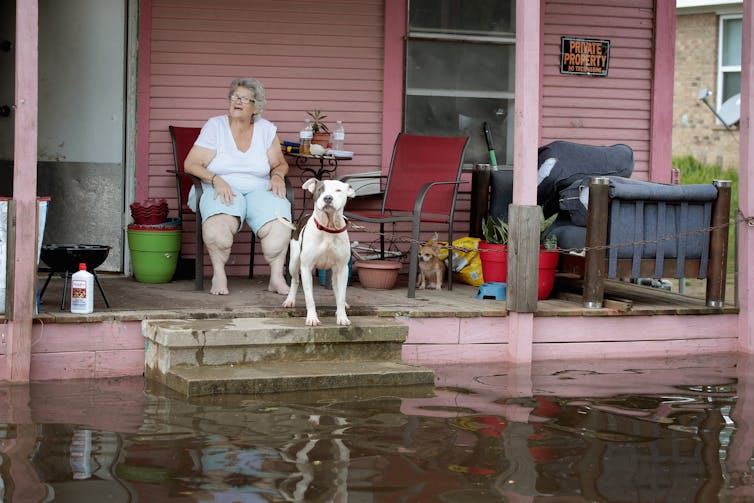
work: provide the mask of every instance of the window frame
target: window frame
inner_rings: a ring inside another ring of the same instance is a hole
[[[724,26],[726,21],[734,19],[743,20],[743,14],[722,14],[718,16],[718,51],[716,89],[716,110],[720,110],[723,103],[723,84],[725,73],[741,73],[741,65],[723,65],[724,38],[725,34]],[[716,119],[717,124],[723,124],[720,120]]]
[[[514,73],[516,68],[515,55],[516,37],[515,32],[489,36],[469,33],[469,34],[435,31],[422,31],[412,30],[410,26],[410,15],[406,15],[406,29],[404,39],[404,48],[403,109],[402,130],[406,130],[408,120],[406,115],[409,96],[428,96],[453,98],[503,99],[509,101],[508,108],[505,112],[509,119],[506,134],[506,159],[498,159],[498,166],[512,165],[514,126],[513,115],[515,103],[515,90],[481,91],[438,90],[426,88],[409,88],[408,73],[405,66],[408,62],[409,43],[413,41],[436,42],[452,42],[464,44],[479,45],[511,46],[515,49],[512,64]],[[406,6],[410,9],[410,0],[408,0]]]

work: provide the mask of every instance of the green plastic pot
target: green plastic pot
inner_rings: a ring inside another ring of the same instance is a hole
[[[127,231],[132,263],[135,279],[143,283],[165,283],[171,281],[176,269],[181,243],[181,230],[164,230],[160,229],[150,230],[132,230]]]

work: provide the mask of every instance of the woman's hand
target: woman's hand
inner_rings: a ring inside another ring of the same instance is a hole
[[[229,205],[233,202],[234,195],[231,187],[221,176],[217,175],[213,175],[211,183],[212,183],[215,192],[214,195],[214,199],[220,198],[224,204]]]
[[[274,140],[267,152],[268,158],[270,165],[270,181],[268,190],[273,192],[277,196],[281,198],[286,198],[285,176],[288,172],[288,166],[281,151],[279,138],[276,135]]]
[[[283,175],[273,172],[271,176],[269,185],[268,190],[272,191],[275,195],[281,198],[286,198],[286,189]]]
[[[223,203],[227,205],[232,203],[234,196],[232,189],[226,181],[220,176],[209,171],[207,167],[216,155],[216,151],[211,149],[194,145],[187,155],[184,165],[184,171],[211,185],[214,190],[214,199],[220,197]]]

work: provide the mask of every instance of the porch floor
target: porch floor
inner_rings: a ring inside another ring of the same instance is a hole
[[[176,318],[207,318],[305,316],[303,292],[299,291],[295,310],[281,307],[284,297],[266,291],[268,277],[259,276],[252,279],[233,277],[229,280],[230,296],[215,296],[208,294],[209,278],[205,279],[205,291],[194,291],[194,280],[182,280],[161,284],[145,284],[121,275],[100,273],[99,278],[111,306],[107,308],[95,284],[94,313],[88,315],[72,314],[66,298],[66,310],[60,311],[63,279],[55,276],[50,282],[41,303],[37,319],[45,323],[71,323]],[[506,303],[502,301],[477,299],[478,287],[455,282],[452,291],[418,290],[415,299],[407,299],[407,278],[402,274],[394,290],[369,290],[362,288],[356,280],[348,288],[349,316],[370,315],[422,318],[443,318],[498,317],[507,315]],[[573,282],[567,278],[558,278],[552,298],[538,303],[537,316],[620,316],[664,314],[706,314],[735,313],[739,310],[731,303],[721,309],[705,307],[703,288],[689,288],[684,296],[658,289],[619,282],[607,282],[606,298],[615,299],[602,309],[583,309],[578,294],[563,292],[569,283],[573,292]],[[335,305],[332,291],[322,288],[315,277],[315,299],[320,316],[334,316]],[[39,272],[39,286],[43,285],[48,274]],[[729,286],[727,299],[734,298],[733,291]]]

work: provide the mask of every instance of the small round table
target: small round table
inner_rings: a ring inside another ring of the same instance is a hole
[[[295,158],[294,162],[296,166],[304,174],[309,174],[320,181],[325,175],[329,176],[337,170],[339,161],[347,160],[351,160],[353,156],[316,155],[285,152],[286,156]],[[319,162],[319,167],[317,168],[315,163],[311,163],[315,166],[313,167],[307,163],[312,159]]]

